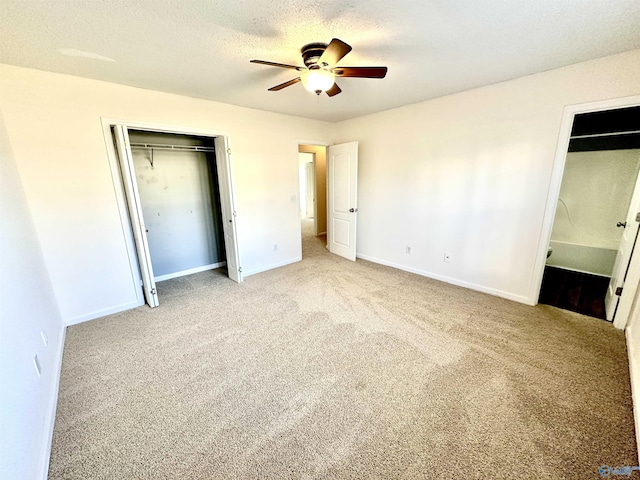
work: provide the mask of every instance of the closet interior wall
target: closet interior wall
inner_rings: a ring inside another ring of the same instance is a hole
[[[216,162],[212,138],[134,130],[129,130],[131,148],[155,280],[160,281],[225,265],[225,250]]]

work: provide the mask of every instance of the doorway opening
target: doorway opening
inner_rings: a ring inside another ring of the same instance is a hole
[[[117,158],[117,167],[112,169],[121,208],[121,216],[126,217],[134,247],[131,257],[133,271],[139,274],[139,283],[144,301],[151,307],[159,306],[159,291],[166,293],[192,285],[187,276],[197,275],[195,282],[215,283],[212,279],[229,278],[237,282],[242,281],[238,255],[233,192],[231,177],[230,152],[226,138],[186,132],[175,132],[111,123],[110,129]],[[168,282],[161,287],[156,287],[156,282]]]
[[[327,224],[327,190],[326,159],[326,147],[321,145],[299,144],[298,149],[299,205],[301,231],[302,253],[303,258],[308,255],[314,247],[320,245],[324,248],[326,244]]]
[[[300,214],[302,249],[302,257],[305,258],[305,251],[319,252],[314,247],[320,243],[331,253],[352,261],[356,261],[357,215],[358,210],[357,197],[358,169],[358,141],[328,146],[317,146],[299,143],[299,154],[312,153],[315,177],[314,219],[304,218]],[[300,156],[298,163],[299,169],[301,163],[308,163],[308,157]],[[305,186],[300,185],[300,192],[306,189],[307,182],[305,178]],[[299,209],[302,213],[302,201]]]
[[[539,297],[539,302],[602,319],[614,320],[638,233],[637,214],[640,210],[640,105],[630,107],[577,113],[573,116],[570,136],[564,162],[562,181],[560,186]]]

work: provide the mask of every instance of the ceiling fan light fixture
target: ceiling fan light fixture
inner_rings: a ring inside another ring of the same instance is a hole
[[[335,75],[333,72],[320,68],[308,69],[302,72],[301,76],[301,80],[305,89],[318,95],[330,89],[335,82]]]
[[[334,67],[338,62],[351,51],[353,47],[334,37],[329,44],[319,43],[306,44],[301,50],[301,52],[305,67],[260,60],[253,60],[249,62],[271,66],[296,70],[300,72],[299,76],[281,84],[271,87],[267,91],[278,91],[301,82],[305,89],[318,95],[324,92],[330,97],[334,97],[342,92],[341,88],[335,83],[335,77],[372,78],[385,78],[387,71],[387,67],[374,67],[370,66],[358,67]]]

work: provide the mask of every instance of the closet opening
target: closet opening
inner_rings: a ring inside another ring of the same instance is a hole
[[[638,234],[640,203],[640,106],[581,113],[574,115],[564,167],[542,281],[539,302],[613,322],[616,315]]]
[[[134,128],[121,125],[112,125],[111,130],[118,159],[120,177],[131,235],[135,244],[135,261],[144,298],[150,307],[159,306],[159,296],[175,296],[203,284],[212,285],[227,278],[238,282],[242,281],[238,258],[233,195],[231,176],[230,152],[226,138]]]

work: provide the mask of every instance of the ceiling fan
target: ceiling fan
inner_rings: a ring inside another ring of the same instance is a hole
[[[304,46],[301,51],[305,67],[283,64],[260,60],[253,60],[249,62],[296,70],[302,73],[298,77],[268,89],[270,91],[279,91],[286,87],[302,82],[306,89],[319,95],[324,92],[331,97],[341,93],[341,89],[335,82],[335,77],[380,78],[384,78],[387,72],[387,67],[336,67],[335,65],[352,50],[351,46],[334,37],[328,45],[324,43],[312,43]]]

